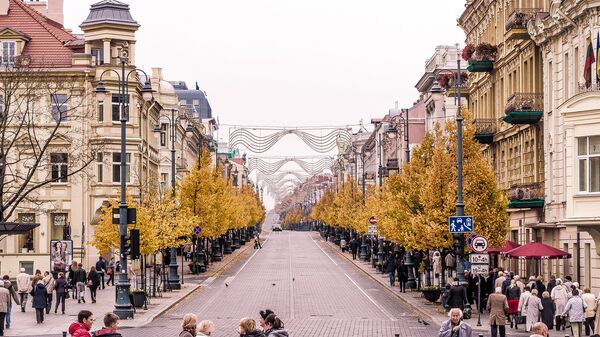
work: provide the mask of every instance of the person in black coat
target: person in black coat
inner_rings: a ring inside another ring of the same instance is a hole
[[[64,272],[59,272],[58,277],[55,282],[56,302],[54,313],[56,314],[59,306],[59,304],[61,304],[62,314],[65,314],[65,310],[66,292],[67,281],[64,276]]]
[[[549,292],[545,291],[542,295],[541,303],[543,308],[541,311],[541,321],[547,325],[548,329],[553,329],[554,319],[556,313],[556,309],[554,301],[550,297]]]
[[[349,244],[352,255],[353,260],[356,260],[357,256],[358,248],[358,243],[356,239],[354,238],[352,238]]]
[[[38,281],[34,289],[32,290],[33,294],[33,307],[36,311],[36,320],[38,324],[43,323],[44,317],[44,311],[47,306],[47,291],[42,281]]]
[[[553,287],[556,287],[556,277],[553,275],[551,275],[550,278],[549,282],[548,282],[546,291],[548,291],[551,295]]]
[[[96,303],[96,293],[97,289],[100,285],[100,277],[97,272],[96,268],[93,265],[90,269],[90,271],[87,276],[87,284],[90,289],[91,299],[92,299],[92,303]]]
[[[467,300],[466,295],[466,289],[459,282],[459,278],[454,278],[454,283],[451,287],[448,294],[447,305],[450,309],[456,308],[463,309],[464,304]]]
[[[389,275],[390,287],[394,287],[395,282],[395,278],[396,266],[394,257],[390,254],[386,260],[385,264],[386,270],[385,268],[386,271]]]
[[[398,280],[400,287],[400,291],[404,293],[406,289],[405,287],[406,283],[408,280],[408,266],[405,265],[401,258],[400,257],[397,266]]]

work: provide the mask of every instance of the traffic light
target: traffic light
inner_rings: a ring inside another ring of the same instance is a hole
[[[140,258],[140,233],[138,229],[129,229],[129,236],[126,236],[125,238],[124,255],[129,256],[133,260]]]

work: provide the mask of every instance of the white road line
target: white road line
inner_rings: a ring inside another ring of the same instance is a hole
[[[291,238],[289,230],[288,233],[288,247],[289,267],[289,271],[290,293],[290,319],[294,319],[295,317],[295,313],[294,309],[295,305],[294,298],[294,281],[292,265],[291,243]]]
[[[252,255],[242,266],[236,273],[234,276],[228,278],[228,280],[233,281],[238,275],[246,266],[253,258],[262,248],[260,249],[255,249],[255,251]],[[267,242],[269,240],[270,236],[270,233],[263,242],[263,244]]]
[[[208,286],[217,279],[215,278],[217,277],[210,277],[208,278],[200,284],[202,285],[200,286]]]
[[[325,252],[315,240],[312,240],[315,244],[329,259],[337,266],[338,266],[338,263],[330,257],[330,255]]]
[[[354,281],[348,274],[344,273],[344,274],[356,287],[362,294],[366,297],[383,313],[392,321],[398,321],[374,300]]]

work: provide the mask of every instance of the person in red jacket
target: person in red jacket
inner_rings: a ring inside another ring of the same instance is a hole
[[[91,337],[91,334],[89,332],[92,326],[95,319],[93,317],[93,313],[87,310],[83,310],[79,312],[77,322],[73,322],[68,329],[69,334],[73,337]]]
[[[95,336],[100,337],[122,337],[122,335],[117,332],[118,324],[119,317],[113,313],[107,313],[104,318],[104,328],[100,329],[101,330],[96,331]]]

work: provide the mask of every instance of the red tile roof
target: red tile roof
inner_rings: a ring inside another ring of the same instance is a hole
[[[239,165],[244,166],[244,162],[242,158],[237,158],[237,157],[235,158],[234,158],[229,159]]]
[[[67,31],[62,25],[46,17],[21,1],[23,0],[9,0],[9,11],[7,16],[0,16],[0,26],[5,27],[22,32],[30,37],[30,41],[26,43],[23,53],[31,56],[31,66],[56,67],[71,67],[73,63],[71,59],[74,51],[65,44],[79,39],[76,36]]]

